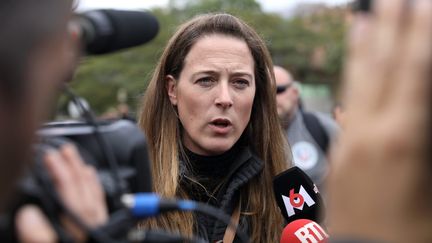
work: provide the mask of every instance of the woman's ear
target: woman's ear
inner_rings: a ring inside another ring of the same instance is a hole
[[[177,82],[175,78],[171,75],[167,75],[165,79],[166,83],[166,87],[169,98],[172,105],[177,105]]]

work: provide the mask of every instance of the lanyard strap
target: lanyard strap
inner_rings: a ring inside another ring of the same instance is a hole
[[[234,227],[230,227],[228,226],[225,231],[225,233],[223,239],[223,243],[232,243],[234,240],[236,233],[235,229],[232,228]],[[231,215],[231,220],[234,224],[235,227],[238,227],[240,218],[240,211],[241,199],[240,197],[239,202],[233,212],[232,217]]]

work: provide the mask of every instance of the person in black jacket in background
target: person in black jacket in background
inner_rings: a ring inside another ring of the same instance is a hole
[[[339,128],[335,121],[330,117],[322,113],[306,111],[301,105],[300,92],[297,82],[295,82],[291,74],[284,68],[280,66],[274,66],[274,71],[277,88],[276,97],[278,114],[287,139],[289,144],[286,152],[292,152],[293,161],[294,165],[298,167],[307,173],[323,194],[324,190],[324,182],[328,173],[329,162],[328,161],[328,154],[331,144],[336,137],[338,133]]]

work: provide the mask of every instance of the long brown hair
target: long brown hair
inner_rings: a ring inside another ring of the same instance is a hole
[[[241,211],[247,211],[251,221],[251,241],[256,242],[272,242],[279,241],[279,236],[282,231],[283,220],[275,202],[272,190],[272,178],[287,167],[287,162],[284,151],[285,141],[278,119],[275,100],[275,85],[272,60],[264,42],[254,30],[241,20],[231,15],[220,13],[200,15],[180,26],[178,30],[169,41],[162,55],[142,101],[142,107],[139,117],[139,124],[147,135],[153,168],[154,190],[163,196],[187,198],[187,194],[179,184],[179,151],[181,147],[180,124],[175,110],[171,104],[166,90],[166,76],[171,74],[174,78],[178,78],[182,70],[186,56],[192,47],[200,38],[213,34],[221,34],[238,38],[247,44],[253,57],[255,64],[256,92],[250,121],[242,136],[245,136],[249,146],[259,158],[263,160],[265,164],[262,172],[241,189],[241,194],[249,200],[242,200]],[[145,223],[145,227],[160,227],[187,234],[192,234],[194,223],[192,214],[176,213],[167,215]]]

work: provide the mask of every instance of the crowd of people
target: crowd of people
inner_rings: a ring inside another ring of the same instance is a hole
[[[358,13],[349,34],[343,86],[344,124],[335,141],[324,148],[316,133],[325,133],[329,144],[333,135],[327,133],[328,123],[298,107],[299,92],[288,71],[273,64],[265,42],[248,24],[233,15],[222,13],[200,15],[180,25],[167,44],[158,62],[143,98],[137,120],[148,140],[154,191],[163,197],[189,199],[205,203],[223,210],[250,238],[251,242],[279,242],[285,222],[277,207],[272,189],[272,178],[294,165],[301,167],[325,190],[328,203],[326,223],[333,242],[432,242],[431,135],[432,2],[427,0],[408,1],[402,0],[376,0],[370,13]],[[46,119],[49,108],[76,64],[74,53],[77,47],[71,40],[67,27],[71,13],[72,0],[6,0],[0,2],[0,181],[0,204],[3,210],[10,199],[17,179],[30,164],[38,126]],[[73,145],[67,144],[56,150],[46,151],[44,164],[53,179],[54,186],[64,204],[89,228],[97,228],[104,225],[110,217],[95,169],[85,163]],[[238,242],[235,233],[226,224],[201,214],[186,212],[175,212],[144,220],[137,225],[140,230],[161,229],[189,236],[195,235],[210,242]],[[20,242],[55,242],[59,239],[48,219],[39,208],[28,204],[17,212],[15,228]],[[74,242],[85,242],[88,238],[85,232],[68,214],[58,216]]]

